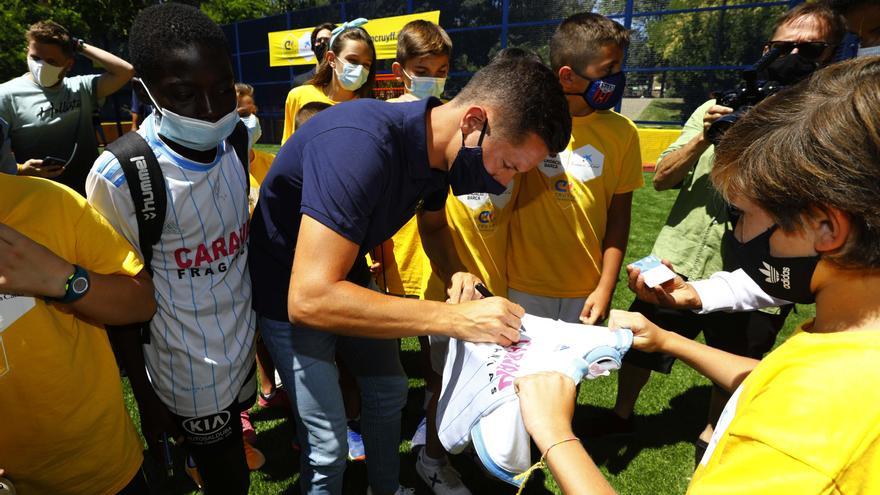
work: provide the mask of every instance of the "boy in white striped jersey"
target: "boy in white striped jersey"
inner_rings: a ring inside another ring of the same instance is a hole
[[[151,267],[159,309],[150,324],[151,343],[142,347],[151,386],[134,387],[145,370],[137,361],[126,363],[144,421],[144,432],[152,451],[162,434],[183,435],[189,452],[198,467],[206,493],[248,493],[249,479],[239,421],[239,412],[251,406],[255,398],[254,349],[255,320],[251,306],[251,285],[247,265],[248,209],[248,173],[227,138],[239,122],[231,61],[225,38],[219,27],[197,9],[179,4],[162,4],[141,11],[131,30],[130,56],[139,78],[134,87],[144,100],[154,103],[156,110],[137,131],[154,153],[164,177],[167,206],[161,237],[153,246]],[[135,246],[140,246],[130,187],[116,157],[106,151],[95,163],[87,179],[88,200]]]

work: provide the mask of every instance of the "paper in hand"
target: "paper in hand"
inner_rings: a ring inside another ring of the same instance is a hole
[[[660,259],[653,255],[650,255],[631,264],[640,269],[641,275],[644,277],[645,283],[648,287],[653,288],[675,278],[675,273],[662,263]]]

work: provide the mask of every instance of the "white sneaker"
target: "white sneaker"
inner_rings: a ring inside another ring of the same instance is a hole
[[[394,495],[415,495],[415,489],[399,486],[397,490],[394,493]],[[367,495],[372,495],[372,491],[370,487],[367,487]]]
[[[471,495],[470,490],[462,483],[460,473],[448,462],[439,466],[432,466],[427,464],[423,461],[424,449],[418,456],[416,464],[416,471],[424,482],[431,490],[436,495]]]

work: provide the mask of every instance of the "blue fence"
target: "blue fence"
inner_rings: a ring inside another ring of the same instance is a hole
[[[740,70],[759,57],[763,43],[769,38],[776,17],[801,0],[750,2],[729,0],[426,0],[362,0],[336,3],[222,26],[231,44],[238,80],[254,85],[266,142],[279,142],[284,100],[294,77],[309,70],[309,66],[269,67],[268,32],[314,26],[323,22],[340,22],[359,17],[378,18],[440,9],[440,24],[449,32],[454,44],[452,69],[447,85],[447,96],[451,97],[465,84],[470,76],[503,48],[513,46],[531,49],[548,61],[548,42],[557,24],[567,16],[577,12],[592,11],[611,17],[631,29],[632,41],[625,60],[628,82],[622,112],[641,125],[680,125],[692,111],[715,91],[729,89],[738,83]],[[391,61],[382,61],[380,70],[389,70]]]

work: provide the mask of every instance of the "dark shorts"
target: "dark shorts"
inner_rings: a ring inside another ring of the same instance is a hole
[[[239,395],[239,399],[223,410],[216,413],[198,417],[185,417],[172,414],[185,440],[186,450],[193,458],[203,481],[204,494],[240,494],[244,495],[248,494],[250,473],[245,459],[240,413],[252,407],[256,398],[256,390],[253,386],[253,376],[257,370],[254,366],[245,381],[245,387]]]
[[[718,312],[707,314],[698,314],[688,310],[678,310],[659,307],[636,299],[630,307],[628,311],[641,313],[652,322],[662,328],[694,340],[702,331],[706,342],[709,346],[742,356],[760,359],[771,350],[788,314],[791,310],[791,305],[783,307],[778,315],[757,311],[737,313]],[[631,349],[624,357],[624,362],[643,368],[668,374],[676,358],[664,353],[647,353]]]

